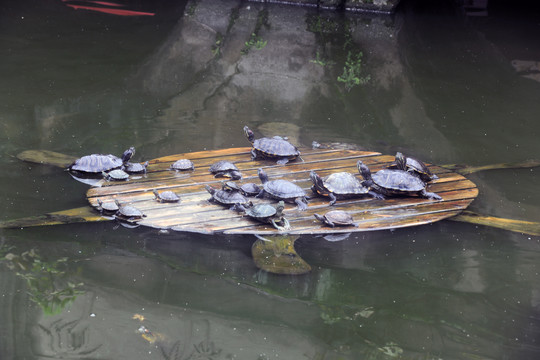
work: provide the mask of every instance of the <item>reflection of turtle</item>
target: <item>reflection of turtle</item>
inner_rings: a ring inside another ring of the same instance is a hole
[[[263,184],[263,188],[257,196],[261,198],[266,195],[271,198],[296,203],[298,206],[298,210],[307,210],[307,201],[306,194],[302,188],[295,184],[289,181],[281,179],[271,180],[269,182],[267,174],[259,167],[258,174],[260,179]]]
[[[341,172],[333,173],[323,178],[321,178],[313,169],[310,173],[310,178],[313,183],[312,190],[313,192],[323,196],[328,196],[330,199],[330,205],[334,205],[337,200],[361,196],[369,193],[376,197],[375,192],[371,192],[369,188],[362,185],[361,181],[359,180],[353,175],[347,172]]]
[[[115,202],[119,208],[119,209],[115,215],[115,217],[119,220],[130,222],[136,222],[144,217],[146,217],[146,215],[144,214],[138,209],[130,205],[123,205],[117,200],[115,200]]]
[[[396,155],[396,162],[388,167],[390,169],[394,169],[405,170],[409,172],[414,175],[418,176],[422,181],[427,182],[433,180],[438,179],[438,176],[432,173],[428,167],[421,161],[417,159],[409,157],[405,157],[406,161],[404,167],[401,162],[401,168],[398,168],[398,157],[404,157],[402,153],[398,152]]]
[[[172,170],[181,171],[194,170],[194,165],[192,161],[188,159],[180,159],[171,164],[170,169]]]
[[[164,203],[167,202],[171,203],[180,201],[180,197],[175,193],[172,191],[164,191],[160,193],[156,190],[154,188],[153,192],[157,201]]]
[[[220,190],[213,188],[209,185],[205,185],[206,190],[213,196],[208,200],[226,206],[230,205],[232,206],[237,204],[246,205],[250,204],[250,201],[246,198],[238,191],[232,191]]]
[[[288,220],[284,217],[283,213],[284,207],[284,202],[280,201],[277,205],[273,205],[265,203],[257,204],[253,206],[246,208],[241,205],[235,205],[235,210],[242,210],[248,216],[254,219],[264,223],[270,223],[277,229],[281,231],[288,230],[290,229],[290,225]]]
[[[408,196],[416,194],[418,196],[430,199],[441,200],[440,196],[434,193],[426,191],[426,184],[419,178],[403,170],[398,170],[384,169],[379,171],[372,175],[368,167],[359,160],[357,164],[359,172],[361,173],[365,180],[364,185],[385,196]],[[398,159],[398,167],[403,166],[405,159],[402,157]]]
[[[232,162],[224,160],[220,160],[210,166],[209,171],[214,174],[215,177],[229,177],[233,179],[233,180],[237,180],[243,178],[238,168]]]
[[[339,226],[359,226],[354,221],[352,216],[348,213],[344,211],[340,210],[332,210],[323,215],[320,215],[315,213],[314,216],[316,219],[332,227]]]
[[[301,155],[297,148],[288,141],[278,136],[271,138],[262,137],[264,138],[255,139],[254,134],[246,125],[244,131],[246,136],[253,146],[251,153],[252,160],[259,158],[277,159],[277,164],[284,165],[289,161],[295,159]]]
[[[129,178],[129,174],[124,171],[119,169],[115,169],[107,173],[105,172],[102,173],[104,177],[106,180],[119,181],[123,181],[128,179]]]

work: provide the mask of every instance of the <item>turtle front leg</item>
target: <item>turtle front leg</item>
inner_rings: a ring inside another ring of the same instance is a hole
[[[330,199],[329,205],[331,206],[335,204],[337,200],[336,196],[332,193],[330,192],[328,195],[328,196]]]
[[[442,200],[442,197],[437,194],[433,192],[427,192],[426,189],[424,189],[418,194],[421,196],[428,199],[437,200]]]
[[[295,198],[295,200],[294,200],[298,207],[298,210],[303,211],[307,210],[308,205],[306,199],[302,197],[298,197],[300,198]]]
[[[286,157],[282,158],[275,162],[279,165],[284,165],[288,163],[289,161],[290,160]]]
[[[257,153],[255,149],[253,147],[251,150],[251,160],[255,160],[257,157]]]

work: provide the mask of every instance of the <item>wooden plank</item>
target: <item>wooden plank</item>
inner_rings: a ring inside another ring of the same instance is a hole
[[[324,234],[336,232],[367,231],[425,224],[456,215],[468,206],[478,194],[475,184],[461,175],[437,166],[429,166],[440,178],[429,184],[428,191],[435,191],[444,199],[439,201],[413,197],[392,198],[381,200],[365,197],[337,201],[335,206],[330,207],[326,198],[313,195],[308,173],[314,169],[321,177],[339,171],[351,172],[361,179],[355,163],[360,159],[374,171],[386,167],[395,160],[393,156],[367,151],[302,149],[302,161],[294,161],[283,166],[269,160],[250,160],[250,148],[233,148],[167,156],[149,161],[148,174],[137,176],[132,176],[128,182],[102,182],[102,186],[90,188],[86,195],[91,206],[98,207],[98,201],[111,201],[115,199],[135,206],[147,215],[138,224],[151,227],[212,234],[218,232],[233,234],[274,234],[279,232],[269,225],[259,223],[225,207],[209,202],[210,195],[204,188],[205,183],[220,188],[222,179],[216,179],[207,169],[214,162],[224,159],[234,162],[243,174],[242,182],[260,182],[257,175],[258,168],[264,168],[271,179],[280,178],[292,181],[302,187],[311,198],[307,211],[298,211],[295,204],[286,204],[285,214],[292,226],[291,234]],[[332,209],[341,209],[350,212],[358,223],[359,227],[330,228],[315,220],[313,214],[317,212],[322,214]],[[158,203],[152,193],[153,189],[175,191],[181,198],[181,203]],[[182,158],[191,159],[195,164],[195,171],[175,172],[167,170],[171,163]],[[273,202],[273,200],[252,198],[252,203]]]

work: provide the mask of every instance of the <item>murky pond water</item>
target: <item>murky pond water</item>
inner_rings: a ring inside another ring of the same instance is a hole
[[[393,16],[346,14],[241,1],[121,2],[121,9],[155,14],[135,16],[105,13],[69,6],[75,4],[116,9],[113,5],[51,0],[3,2],[0,14],[0,99],[0,221],[84,206],[87,187],[57,168],[23,163],[14,156],[26,149],[45,149],[78,156],[98,152],[119,154],[131,144],[137,148],[136,159],[140,161],[170,154],[248,145],[241,128],[246,125],[265,135],[288,135],[293,142],[309,146],[312,141],[350,143],[386,154],[402,151],[434,163],[479,165],[539,158],[540,61],[538,8],[507,8],[493,1],[485,16],[468,16],[462,9],[419,1],[408,2]],[[535,359],[540,356],[540,237],[446,220],[435,224],[391,231],[357,233],[339,242],[304,235],[295,241],[296,252],[313,268],[307,275],[276,275],[257,269],[250,253],[255,237],[163,233],[145,228],[128,229],[111,222],[0,230],[0,359],[78,358],[119,359]],[[538,168],[493,170],[469,175],[481,192],[470,208],[482,214],[532,221],[540,220]]]

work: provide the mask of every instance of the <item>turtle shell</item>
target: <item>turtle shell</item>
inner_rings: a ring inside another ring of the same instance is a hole
[[[255,196],[259,194],[261,190],[261,189],[257,184],[253,183],[246,183],[241,185],[240,190],[245,196]]]
[[[380,187],[387,190],[398,193],[417,192],[422,191],[425,187],[425,183],[419,178],[403,170],[383,169],[372,175],[372,179],[375,184]]]
[[[120,207],[116,215],[118,218],[131,221],[140,219],[142,218],[147,216],[144,214],[138,209],[130,205],[122,205],[117,202],[116,200],[116,204]]]
[[[288,141],[282,138],[278,137],[273,138],[264,138],[256,139],[253,143],[253,148],[258,152],[262,154],[267,157],[287,157],[292,158],[301,155],[297,148]]]
[[[134,163],[128,162],[124,167],[124,171],[126,171],[128,173],[145,173],[148,165],[148,161],[143,164],[139,163]]]
[[[277,199],[291,199],[301,197],[305,197],[306,195],[305,191],[297,185],[289,181],[281,179],[276,179],[264,183],[264,189],[268,194]]]
[[[369,190],[368,188],[362,185],[361,181],[352,174],[347,172],[337,172],[329,175],[323,178],[323,184],[326,189],[333,193],[337,195],[356,195],[367,194]]]
[[[188,159],[180,159],[171,164],[170,169],[175,170],[183,171],[188,170],[194,170],[194,165],[192,161]]]
[[[127,180],[129,178],[129,174],[124,171],[119,169],[115,169],[107,173],[104,172],[103,175],[104,175],[106,179],[111,180],[119,181],[123,180]]]
[[[158,193],[156,189],[153,192],[155,196],[157,201],[164,202],[176,202],[180,201],[180,197],[177,194],[172,191],[164,191],[160,193]]]
[[[212,199],[217,202],[223,205],[246,204],[250,203],[240,192],[236,191],[218,190],[213,188],[208,185],[204,186],[208,192],[212,195]]]
[[[388,167],[391,169],[407,170],[414,175],[419,176],[422,181],[427,182],[433,180],[438,179],[438,176],[432,173],[428,167],[421,161],[417,159],[409,157],[405,157],[405,168],[398,168],[398,161],[397,161]],[[396,159],[401,156],[403,156],[399,151],[396,155]]]
[[[212,173],[226,172],[233,171],[239,171],[239,170],[236,166],[236,165],[229,161],[224,160],[220,160],[210,166],[209,171]]]
[[[120,168],[123,164],[122,159],[119,158],[111,154],[93,154],[85,156],[78,159],[72,164],[67,168],[71,171],[83,173],[96,174],[100,174],[105,171],[105,172]]]
[[[261,219],[269,218],[275,215],[277,211],[275,206],[265,203],[261,203],[263,204],[258,204],[246,209],[245,213],[249,216],[254,218]]]
[[[323,216],[318,214],[314,214],[315,218],[326,223],[331,226],[347,226],[352,225],[356,226],[358,224],[355,224],[352,216],[348,213],[344,211],[340,210],[333,210],[328,212]]]
[[[111,201],[103,202],[102,201],[98,199],[97,201],[99,206],[100,211],[110,213],[114,213],[118,211],[119,210],[119,206],[114,202]]]

